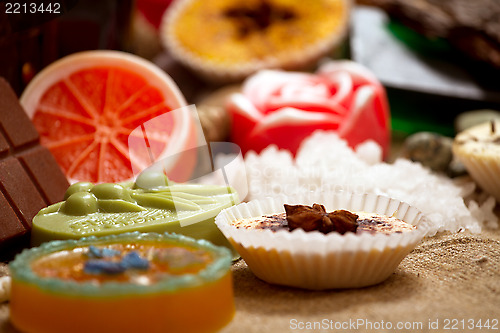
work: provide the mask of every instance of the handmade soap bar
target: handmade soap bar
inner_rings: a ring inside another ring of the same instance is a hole
[[[48,332],[55,333],[80,332],[85,333],[134,332],[163,333],[215,332],[228,323],[234,315],[234,303],[232,279],[230,271],[231,255],[226,248],[215,246],[203,240],[197,240],[179,235],[135,232],[98,238],[92,237],[77,240],[55,241],[46,243],[39,247],[24,251],[11,264],[12,285],[10,307],[11,322],[22,332],[31,333]]]
[[[87,236],[101,236],[134,231],[147,232],[174,232],[200,239],[206,239],[217,245],[224,245],[230,247],[227,241],[214,224],[214,218],[223,209],[238,203],[237,193],[230,187],[171,183],[163,174],[155,174],[142,173],[134,183],[116,184],[107,183],[95,185],[83,182],[73,184],[67,190],[65,200],[41,210],[33,220],[32,245],[38,245],[44,242],[56,239],[76,239]]]
[[[21,246],[31,228],[32,219],[41,208],[62,200],[65,191],[69,185],[66,178],[50,153],[47,149],[39,145],[39,136],[35,128],[20,105],[15,94],[9,85],[4,79],[0,77],[0,213],[0,251],[2,258],[17,247]]]
[[[226,107],[231,116],[231,141],[239,145],[243,153],[254,150],[258,153],[270,145],[275,145],[279,148],[288,150],[295,155],[304,139],[316,131],[334,131],[353,148],[368,140],[373,140],[382,147],[384,157],[388,157],[390,142],[390,114],[385,89],[373,74],[367,68],[351,61],[350,60],[324,62],[314,74],[310,73],[275,70],[260,71],[245,80],[240,93],[235,93],[228,97]]]

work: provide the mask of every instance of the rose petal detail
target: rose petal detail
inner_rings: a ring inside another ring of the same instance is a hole
[[[238,113],[252,121],[256,122],[260,120],[263,116],[255,107],[249,99],[242,94],[237,93],[230,96],[228,102],[228,108],[230,108],[236,113]]]
[[[374,97],[375,93],[373,88],[369,86],[363,86],[356,92],[352,106],[351,110],[351,114],[349,118],[344,122],[342,124],[339,129],[339,135],[343,137],[348,132],[353,130],[359,120],[359,119],[364,112],[368,112],[367,108],[371,107],[370,102],[372,102]]]
[[[283,108],[278,111],[271,114],[255,126],[253,132],[266,130],[278,126],[295,125],[302,124],[300,125],[323,124],[325,123],[338,124],[342,118],[332,114],[316,112],[309,112],[298,109],[287,107],[288,108]]]
[[[277,99],[270,99],[268,106],[268,110],[276,111],[285,108],[290,107],[291,104],[295,109],[300,109],[306,112],[327,112],[340,115],[343,115],[347,113],[347,110],[339,103],[334,103],[329,101],[319,100],[307,100],[295,99],[291,98],[287,100],[280,99],[276,98]]]
[[[333,61],[322,64],[317,72],[319,75],[330,76],[340,72],[344,72],[349,73],[353,80],[355,85],[361,84],[365,83],[366,84],[380,85],[380,83],[374,74],[369,70],[365,67],[359,64],[352,61]]]
[[[350,101],[352,98],[351,93],[353,89],[353,81],[351,77],[348,73],[342,72],[338,72],[336,73],[332,73],[330,77],[333,86],[335,86],[336,90],[335,94],[332,95],[332,99],[330,101],[331,104],[338,104],[343,107],[349,105]]]

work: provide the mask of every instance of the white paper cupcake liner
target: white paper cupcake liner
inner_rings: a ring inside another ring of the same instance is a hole
[[[168,49],[173,58],[190,68],[199,75],[205,79],[212,82],[223,83],[239,81],[256,72],[262,69],[275,69],[298,70],[310,67],[320,59],[328,54],[340,46],[347,36],[348,28],[349,15],[352,5],[350,0],[343,0],[343,4],[346,9],[346,13],[338,28],[332,31],[331,35],[321,40],[314,43],[305,44],[303,48],[299,51],[287,52],[281,52],[278,56],[270,53],[267,57],[250,61],[230,64],[214,62],[209,60],[204,59],[182,45],[177,38],[175,34],[175,23],[192,0],[175,0],[163,16],[159,31],[161,43]]]
[[[340,288],[349,288],[369,286],[383,281],[393,273],[401,261],[425,235],[427,229],[424,215],[417,209],[403,202],[383,196],[372,194],[360,194],[339,192],[333,193],[313,192],[295,196],[282,196],[251,201],[223,210],[216,218],[216,224],[236,249],[256,276],[269,283],[316,290]],[[387,235],[363,233],[361,234],[347,233],[343,235],[333,232],[325,235],[319,232],[305,232],[301,229],[297,229],[292,232],[285,230],[274,232],[270,230],[238,229],[230,223],[235,220],[284,212],[284,204],[294,204],[311,205],[315,203],[323,204],[327,211],[342,209],[353,211],[361,211],[396,217],[418,227],[413,231]]]
[[[494,196],[498,203],[500,200],[500,159],[468,155],[461,155],[460,159],[466,168],[469,174],[483,190]]]
[[[493,123],[489,121],[472,127],[461,132],[456,136],[453,146],[453,153],[464,165],[469,174],[482,189],[494,197],[500,203],[500,147],[497,142],[500,136],[499,131],[494,129],[499,128],[500,122],[496,121]]]

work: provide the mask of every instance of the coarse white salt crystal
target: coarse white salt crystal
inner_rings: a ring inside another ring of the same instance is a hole
[[[370,140],[364,142],[360,144],[355,148],[356,156],[370,165],[373,165],[382,162],[383,156],[383,152],[381,146],[374,141]]]
[[[355,153],[335,132],[317,131],[304,141],[295,158],[287,151],[278,149],[274,146],[268,147],[259,154],[248,153],[244,159],[248,178],[249,192],[248,200],[281,194],[290,195],[305,191],[346,191],[360,193],[372,193],[385,195],[408,203],[423,212],[429,221],[429,236],[444,231],[456,232],[465,229],[476,233],[481,231],[481,226],[494,227],[497,222],[493,212],[494,203],[487,201],[480,206],[476,203],[465,204],[462,193],[470,190],[470,186],[466,189],[456,184],[448,177],[434,173],[420,164],[404,159],[399,159],[391,164],[382,162],[382,149],[374,142],[368,142],[358,146]]]

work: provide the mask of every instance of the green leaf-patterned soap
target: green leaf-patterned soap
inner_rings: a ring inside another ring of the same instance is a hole
[[[210,185],[180,184],[171,182],[163,176],[149,174],[140,176],[135,183],[119,184],[105,184],[75,183],[68,188],[64,201],[55,204],[43,209],[34,217],[31,241],[33,246],[55,239],[77,239],[90,236],[103,236],[134,231],[163,233],[173,232],[200,239],[205,239],[217,245],[231,247],[214,223],[215,216],[222,210],[239,202],[238,195],[231,187]]]

